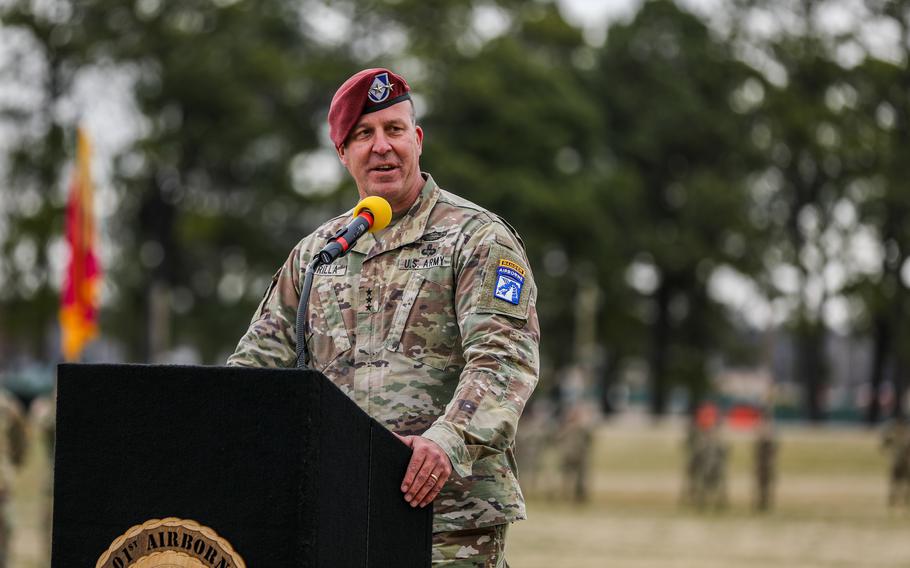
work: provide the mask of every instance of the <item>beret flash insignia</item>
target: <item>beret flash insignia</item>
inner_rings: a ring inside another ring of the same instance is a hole
[[[391,92],[393,85],[389,79],[388,73],[381,73],[375,77],[368,91],[368,98],[374,103],[380,103],[386,100]]]

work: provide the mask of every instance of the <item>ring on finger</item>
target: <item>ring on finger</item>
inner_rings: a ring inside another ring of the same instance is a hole
[[[439,477],[437,474],[431,473],[429,476],[429,477],[432,481],[434,484],[438,482]]]

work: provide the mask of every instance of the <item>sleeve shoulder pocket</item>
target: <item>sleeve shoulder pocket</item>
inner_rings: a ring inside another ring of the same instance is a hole
[[[493,242],[490,246],[489,255],[484,267],[476,311],[480,313],[492,313],[504,315],[522,320],[528,320],[530,301],[535,285],[528,266],[522,255],[498,242]]]

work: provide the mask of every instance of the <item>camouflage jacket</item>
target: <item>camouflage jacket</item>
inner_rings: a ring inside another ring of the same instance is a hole
[[[0,390],[0,500],[5,499],[8,495],[15,477],[15,469],[21,466],[24,460],[26,445],[26,425],[22,410],[17,400],[10,394],[4,390]]]
[[[458,530],[494,525],[525,518],[524,500],[517,481],[513,447],[518,419],[538,379],[539,326],[536,313],[536,288],[520,238],[500,219],[476,205],[438,188],[429,175],[416,204],[395,224],[378,235],[366,234],[347,255],[320,269],[315,274],[308,312],[311,365],[323,373],[370,415],[398,435],[421,435],[439,444],[450,457],[454,473],[434,502],[434,531]],[[295,365],[295,321],[303,273],[309,260],[350,217],[350,213],[328,221],[297,245],[273,279],[248,329],[227,364],[274,367]]]

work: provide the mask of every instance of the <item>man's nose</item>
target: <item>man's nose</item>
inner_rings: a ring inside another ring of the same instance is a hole
[[[372,151],[378,154],[383,155],[387,153],[391,150],[391,145],[387,136],[384,132],[378,131],[374,137]]]

